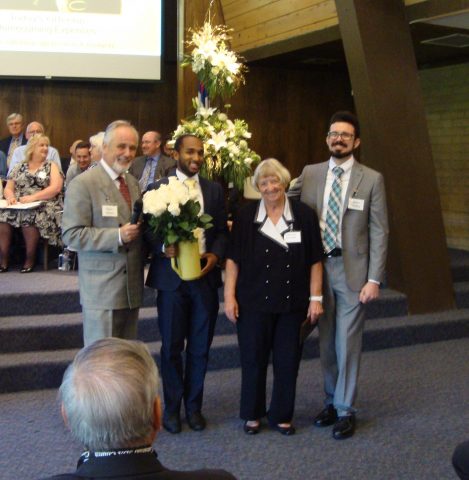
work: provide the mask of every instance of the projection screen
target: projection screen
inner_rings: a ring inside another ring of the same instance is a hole
[[[71,79],[161,80],[162,4],[161,0],[0,0],[0,77],[23,77]]]

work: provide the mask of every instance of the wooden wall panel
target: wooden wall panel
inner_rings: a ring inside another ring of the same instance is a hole
[[[334,0],[221,0],[226,24],[234,29],[232,45],[236,50],[243,52],[284,40],[338,25],[338,18]],[[429,1],[427,0],[405,0],[406,6]]]
[[[249,143],[263,158],[274,157],[284,163],[294,177],[299,175],[306,164],[327,160],[328,154],[325,140],[329,117],[338,109],[353,109],[353,101],[348,76],[344,73],[327,72],[317,73],[297,70],[253,66],[246,76],[247,83],[231,100],[230,118],[244,118],[248,123],[253,136]]]
[[[249,0],[228,6],[222,1],[224,14],[227,25],[234,29],[233,40],[233,48],[244,51],[294,36],[328,27],[337,23],[337,18],[334,0],[272,0],[268,2],[264,0],[260,2]]]

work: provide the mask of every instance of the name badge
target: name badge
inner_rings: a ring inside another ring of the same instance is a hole
[[[284,239],[286,243],[301,243],[301,231],[290,231],[284,234]]]
[[[118,216],[118,212],[117,205],[103,205],[102,208],[102,216],[105,217],[116,217]]]
[[[364,209],[364,199],[352,198],[349,199],[348,208],[352,210],[356,210],[363,211]]]

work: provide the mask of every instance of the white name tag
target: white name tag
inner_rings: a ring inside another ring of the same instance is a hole
[[[118,212],[117,205],[103,205],[102,208],[102,216],[105,217],[116,217],[118,216]]]
[[[290,231],[284,234],[284,239],[286,243],[301,243],[301,231]]]
[[[352,210],[356,210],[363,211],[364,209],[364,199],[352,198],[349,199],[348,208]]]

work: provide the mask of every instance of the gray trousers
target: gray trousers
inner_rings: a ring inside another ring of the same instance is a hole
[[[86,346],[101,338],[112,337],[117,337],[132,340],[137,339],[137,324],[139,308],[129,309],[106,310],[83,308],[82,312],[83,318],[83,331],[84,345]]]
[[[324,301],[325,315],[319,320],[320,355],[324,378],[325,400],[326,405],[333,404],[340,417],[354,412],[353,404],[356,397],[362,345],[362,336],[364,324],[365,312],[364,306],[359,300],[359,292],[350,290],[346,282],[343,259],[342,257],[334,257],[325,259],[324,268]]]

